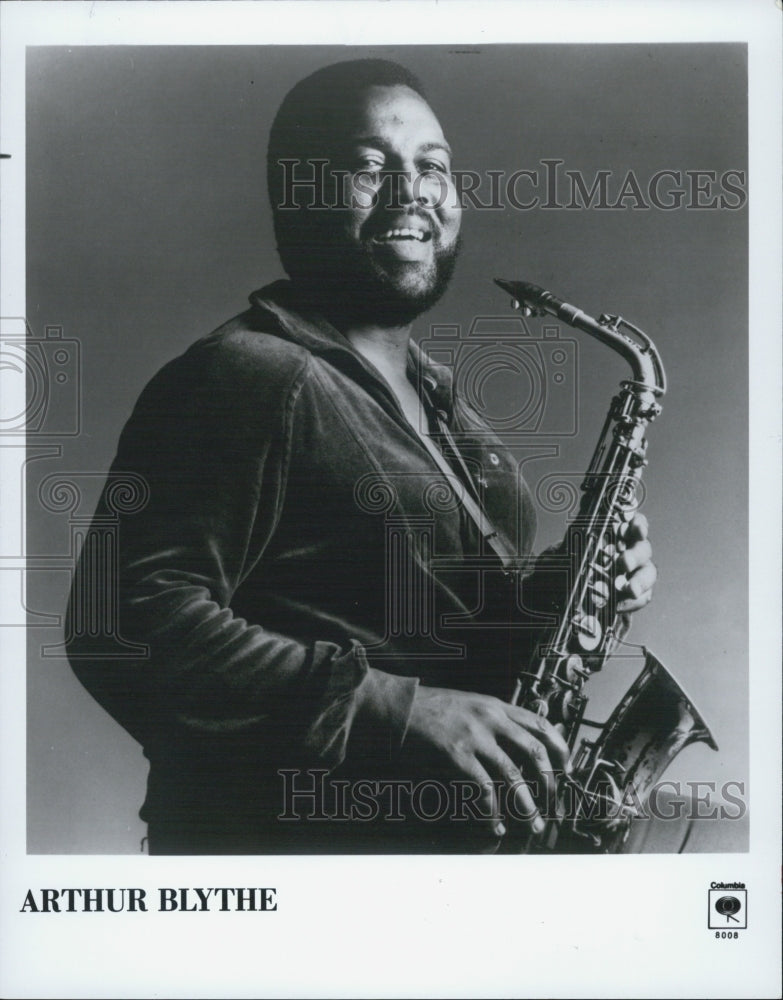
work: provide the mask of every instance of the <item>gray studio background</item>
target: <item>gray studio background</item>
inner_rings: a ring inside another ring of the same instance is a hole
[[[314,68],[340,59],[373,53],[402,61],[421,76],[455,152],[455,168],[478,170],[541,169],[541,158],[557,158],[590,180],[599,169],[612,171],[614,191],[630,168],[644,184],[658,170],[746,170],[746,49],[739,45],[508,46],[456,51],[448,47],[117,47],[28,49],[27,120],[27,314],[36,336],[52,324],[80,345],[80,433],[59,439],[61,455],[28,462],[28,554],[53,558],[51,568],[29,573],[28,606],[33,611],[62,614],[68,592],[69,514],[44,508],[38,486],[54,472],[96,473],[79,477],[82,515],[92,510],[121,429],[143,385],[164,362],[245,306],[247,293],[282,274],[275,255],[264,178],[265,137],[272,117],[289,86]],[[592,314],[618,310],[655,338],[671,380],[662,418],[651,429],[646,504],[660,577],[654,603],[637,617],[631,638],[648,644],[679,678],[711,724],[721,751],[691,747],[672,765],[670,778],[747,784],[747,215],[745,210],[519,210],[465,211],[465,248],[452,289],[416,330],[425,339],[431,323],[470,325],[474,318],[503,315],[508,300],[490,281],[495,275],[534,281]],[[81,689],[64,658],[40,652],[62,640],[61,628],[31,627],[28,666],[28,851],[35,853],[137,853],[145,829],[138,817],[147,772],[141,749]],[[580,336],[576,369],[578,435],[553,437],[560,454],[525,465],[531,485],[554,471],[584,471],[624,365],[605,350]],[[607,667],[593,706],[611,706],[632,679],[623,663]],[[489,410],[502,417],[513,409],[514,380],[501,375],[487,386]],[[538,548],[560,537],[564,516],[542,511]],[[746,825],[738,822],[723,847],[745,850]],[[67,409],[76,403],[54,393],[51,406]],[[549,412],[553,428],[569,414]]]

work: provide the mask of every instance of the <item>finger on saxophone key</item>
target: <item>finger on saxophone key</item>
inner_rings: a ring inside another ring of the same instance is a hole
[[[545,830],[546,824],[535,804],[531,791],[525,781],[519,781],[513,786],[510,804],[510,812],[515,818],[529,825],[534,834],[540,834]]]

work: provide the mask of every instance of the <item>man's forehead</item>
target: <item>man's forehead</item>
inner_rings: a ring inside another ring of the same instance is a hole
[[[418,93],[405,85],[385,86],[375,86],[364,88],[357,96],[357,103],[344,121],[346,136],[355,141],[365,139],[381,139],[383,129],[412,128],[421,133],[422,142],[432,143],[439,141],[440,145],[448,150],[440,123],[427,101]]]

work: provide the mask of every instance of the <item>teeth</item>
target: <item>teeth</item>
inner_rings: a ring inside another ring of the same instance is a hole
[[[377,236],[376,240],[385,240],[397,238],[413,238],[422,241],[426,238],[423,230],[408,228],[395,228]]]

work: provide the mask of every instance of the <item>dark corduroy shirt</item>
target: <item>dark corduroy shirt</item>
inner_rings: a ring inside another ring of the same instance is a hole
[[[128,472],[145,479],[150,494],[143,509],[120,516],[117,537],[118,607],[100,611],[115,619],[123,639],[147,646],[147,656],[128,659],[93,658],[94,638],[73,627],[79,595],[90,592],[95,563],[88,534],[71,600],[69,653],[76,673],[91,693],[142,745],[151,765],[144,809],[152,850],[200,853],[375,849],[366,824],[354,835],[349,824],[293,824],[276,818],[283,810],[281,769],[319,768],[334,774],[379,773],[399,755],[417,683],[507,695],[533,634],[519,610],[519,593],[490,554],[481,553],[477,532],[457,496],[473,488],[508,548],[523,558],[530,551],[535,528],[534,509],[513,457],[453,390],[450,373],[410,347],[410,376],[449,425],[471,477],[447,480],[404,415],[382,375],[330,324],[298,303],[292,285],[281,281],[251,296],[251,307],[166,365],[144,390],[122,434],[108,483]],[[104,494],[95,524],[106,511]]]

